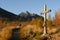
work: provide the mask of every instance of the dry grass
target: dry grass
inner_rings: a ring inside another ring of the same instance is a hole
[[[40,40],[40,35],[42,34],[43,30],[43,28],[38,26],[35,24],[31,24],[28,22],[26,22],[22,24],[23,25],[19,27],[21,28],[20,31],[20,37],[23,38],[27,38],[31,40]],[[11,37],[12,29],[16,28],[18,24],[19,25],[21,23],[15,22],[11,22],[9,23],[5,24],[7,25],[4,24],[0,25],[2,27],[3,25],[3,27],[0,31],[0,40],[6,40],[10,38]],[[47,30],[48,28],[48,33],[53,37],[52,40],[60,40],[60,30],[59,32],[60,28],[60,27],[54,27],[56,28],[51,27],[50,29],[48,26]]]

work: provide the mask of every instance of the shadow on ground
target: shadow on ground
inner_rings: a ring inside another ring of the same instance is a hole
[[[7,39],[10,40],[20,40],[19,36],[19,32],[20,28],[15,28],[12,30],[12,34],[11,38]]]

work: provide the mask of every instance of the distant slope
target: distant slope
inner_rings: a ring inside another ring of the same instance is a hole
[[[1,8],[0,9],[0,17],[2,18],[6,18],[10,20],[16,20],[17,15],[13,14],[14,13],[8,12],[8,11]]]

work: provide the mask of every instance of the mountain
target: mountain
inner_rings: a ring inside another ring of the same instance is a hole
[[[25,18],[28,20],[32,20],[30,19],[40,17],[39,15],[33,13],[32,15],[31,13],[27,11],[25,12],[21,12],[19,15],[20,17]]]
[[[6,10],[2,8],[0,8],[0,18],[7,19],[11,21],[29,21],[27,20],[31,21],[33,19],[31,18],[35,18],[42,17],[38,15],[33,13],[33,14],[27,11],[26,12],[22,12],[18,15],[17,15]]]
[[[35,17],[35,18],[40,16],[38,15],[33,13],[32,15],[31,13],[27,11],[25,12],[21,12],[19,15],[22,17],[28,18],[27,17],[29,18],[30,17]]]
[[[15,14],[8,11],[1,8],[0,9],[0,18],[6,18],[10,20],[16,20],[17,19],[17,15],[15,15]]]

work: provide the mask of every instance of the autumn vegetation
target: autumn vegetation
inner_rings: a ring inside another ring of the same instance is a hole
[[[42,35],[43,31],[43,26],[44,18],[42,16],[37,18],[32,18],[32,20],[28,21],[24,21],[25,19],[21,18],[17,21],[10,21],[6,19],[0,18],[0,40],[9,40],[11,38],[12,34],[12,31],[15,27],[16,29],[18,25],[20,29],[19,32],[19,36],[21,40],[41,40],[40,36]],[[52,36],[53,36],[52,40],[54,39],[55,35],[58,35],[57,34],[59,32],[60,28],[60,12],[59,11],[55,12],[55,14],[53,18],[52,19],[50,14],[46,20],[47,20],[47,25],[48,33]],[[60,38],[58,38],[59,40],[60,40]],[[57,37],[58,37],[59,36],[57,36]],[[23,20],[23,21],[22,21],[22,20]],[[56,33],[56,34],[55,34],[55,33]]]

